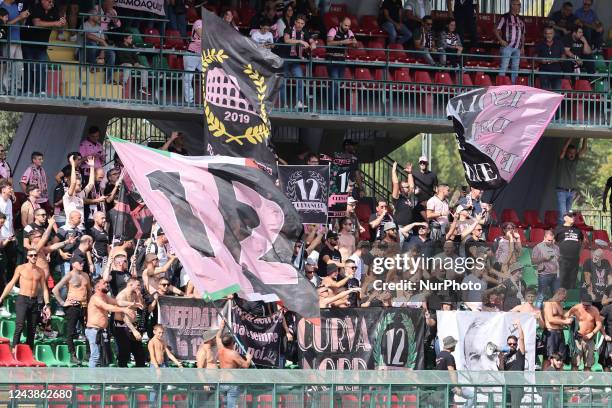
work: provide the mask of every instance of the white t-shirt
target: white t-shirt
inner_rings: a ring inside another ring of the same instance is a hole
[[[274,38],[271,32],[268,32],[264,34],[259,30],[254,30],[251,35],[251,39],[255,42],[261,47],[265,45],[266,44],[270,44],[274,43]]]
[[[430,198],[427,202],[426,210],[427,209],[439,214],[444,213],[448,214],[449,210],[449,206],[447,201],[441,201],[438,197],[434,195],[434,196]],[[446,227],[449,223],[448,219],[448,215],[444,216],[439,216],[434,220],[439,223],[442,227],[445,232],[447,229]]]
[[[3,226],[0,230],[0,238],[5,239],[10,237],[14,235],[13,223],[12,201],[9,199],[5,201],[0,195],[0,212],[6,215],[6,220]]]
[[[81,223],[78,227],[83,227],[84,219],[84,202],[85,194],[84,190],[79,192],[75,192],[73,196],[70,196],[66,191],[62,199],[66,219],[68,219],[72,211],[78,211],[81,215]]]

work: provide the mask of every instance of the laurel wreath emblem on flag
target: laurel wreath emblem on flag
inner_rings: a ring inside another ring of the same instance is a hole
[[[230,143],[234,142],[240,145],[244,145],[244,140],[252,144],[257,144],[261,143],[271,135],[270,127],[268,115],[264,101],[267,88],[264,77],[249,64],[245,65],[243,71],[253,83],[255,87],[260,106],[259,116],[262,122],[261,124],[247,128],[243,135],[233,135],[228,132],[222,120],[220,120],[210,108],[206,99],[206,76],[209,66],[214,63],[223,64],[229,57],[224,50],[209,49],[202,52],[202,90],[205,115],[209,130],[214,137],[226,137],[225,143]]]
[[[391,352],[391,361],[386,362],[382,354],[383,337],[385,337],[387,329],[391,326],[395,336],[397,329],[393,330],[394,322],[398,317],[398,313],[388,313],[378,325],[376,331],[376,335],[375,344],[373,350],[373,355],[376,366],[384,366],[388,364],[392,365],[395,362],[399,362],[399,357],[396,350]],[[404,364],[404,368],[415,368],[417,357],[417,350],[415,338],[415,328],[409,316],[405,314],[400,314],[401,326],[397,327],[404,333],[400,333],[400,342],[403,342],[407,347],[407,351],[406,360]],[[392,344],[387,344],[387,347],[392,346]],[[403,350],[400,346],[398,350]],[[389,349],[386,353],[389,354]]]

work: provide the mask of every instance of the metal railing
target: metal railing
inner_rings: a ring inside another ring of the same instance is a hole
[[[360,56],[340,62],[311,56],[306,59],[286,59],[286,65],[300,63],[303,78],[286,77],[282,79],[280,98],[275,107],[275,113],[308,113],[333,115],[426,120],[446,120],[445,107],[450,98],[470,88],[468,81],[470,74],[476,78],[473,86],[486,86],[499,71],[500,55],[467,54],[455,55],[457,66],[451,67],[432,66],[422,62],[428,55],[436,61],[445,53],[365,48]],[[0,69],[5,93],[10,97],[131,104],[178,108],[188,107],[198,109],[202,107],[201,93],[202,79],[198,73],[166,68],[166,58],[179,58],[185,52],[160,48],[133,51],[145,51],[151,60],[152,67],[129,67],[89,64],[81,62],[55,62],[0,59]],[[518,72],[520,83],[535,86],[543,76],[555,78],[566,97],[552,123],[558,125],[572,125],[608,128],[611,124],[610,62],[599,58],[586,61],[592,73],[583,73],[578,76],[572,73],[541,73],[537,70],[538,58],[524,57]],[[96,46],[52,43],[52,48],[66,47],[83,51],[103,48]],[[583,87],[573,91],[571,81],[561,79],[567,76],[581,79]],[[185,102],[184,89],[194,88],[194,102]],[[349,77],[345,75],[346,68],[354,68]],[[110,52],[124,49],[110,47],[105,49]],[[328,76],[338,70],[340,75]],[[560,60],[564,64],[572,64],[567,60]],[[140,88],[145,88],[148,93],[141,93]]]
[[[609,408],[612,404],[611,373],[551,372],[477,372],[457,371],[455,384],[448,371],[366,371],[306,370],[252,370],[138,369],[110,369],[12,368],[3,370],[0,385],[0,403],[12,407],[43,403],[43,406],[145,406],[156,407],[169,406],[202,408],[227,406],[227,396],[229,392],[237,396],[237,406],[281,407],[286,408],[319,407],[419,407],[437,407],[464,406],[465,400],[458,398],[454,401],[452,389],[458,385],[472,392],[479,407],[493,408],[506,406],[511,392],[519,388],[524,394],[522,406],[554,408],[562,406]]]

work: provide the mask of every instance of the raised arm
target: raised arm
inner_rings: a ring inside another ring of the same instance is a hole
[[[163,146],[159,148],[160,150],[167,151],[174,141],[180,136],[180,132],[176,131],[173,131],[171,134],[170,138],[165,142]]]
[[[582,158],[585,153],[586,153],[587,149],[587,138],[582,138],[582,143],[581,148],[578,153],[578,157]]]
[[[568,148],[572,140],[572,138],[568,138],[565,143],[563,147],[559,157],[560,159],[564,159]]]
[[[76,162],[75,164],[74,156],[70,156],[69,160],[71,167],[70,186],[69,184],[68,195],[72,197],[75,193],[77,181]]]
[[[392,180],[392,197],[395,201],[399,198],[400,194],[400,183],[397,174],[397,162],[394,162],[392,166],[392,174],[391,172]]]
[[[89,169],[89,175],[88,182],[84,189],[83,190],[85,195],[87,196],[93,188],[94,187],[95,177],[95,159],[92,155],[87,158],[87,162]]]

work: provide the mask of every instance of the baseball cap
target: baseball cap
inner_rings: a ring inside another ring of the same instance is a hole
[[[572,210],[567,211],[564,215],[565,216],[574,217],[576,215],[574,211]]]
[[[427,156],[423,156],[425,155],[419,157],[419,164],[420,162],[424,162],[428,163],[428,159]]]
[[[338,270],[338,266],[336,264],[332,263],[328,264],[327,263],[327,268],[326,270],[328,275]]]
[[[350,196],[349,196],[347,200],[347,204],[356,204],[358,202],[354,197]]]
[[[317,260],[314,259],[309,257],[306,260],[306,265],[315,266],[317,266]]]
[[[332,239],[336,239],[338,238],[338,234],[337,233],[333,231],[329,231],[326,235],[325,239],[327,240]]]
[[[386,231],[398,228],[394,222],[387,222],[384,224],[383,231]]]
[[[162,228],[159,228],[156,233],[157,236],[161,235],[165,235],[165,233]]]

